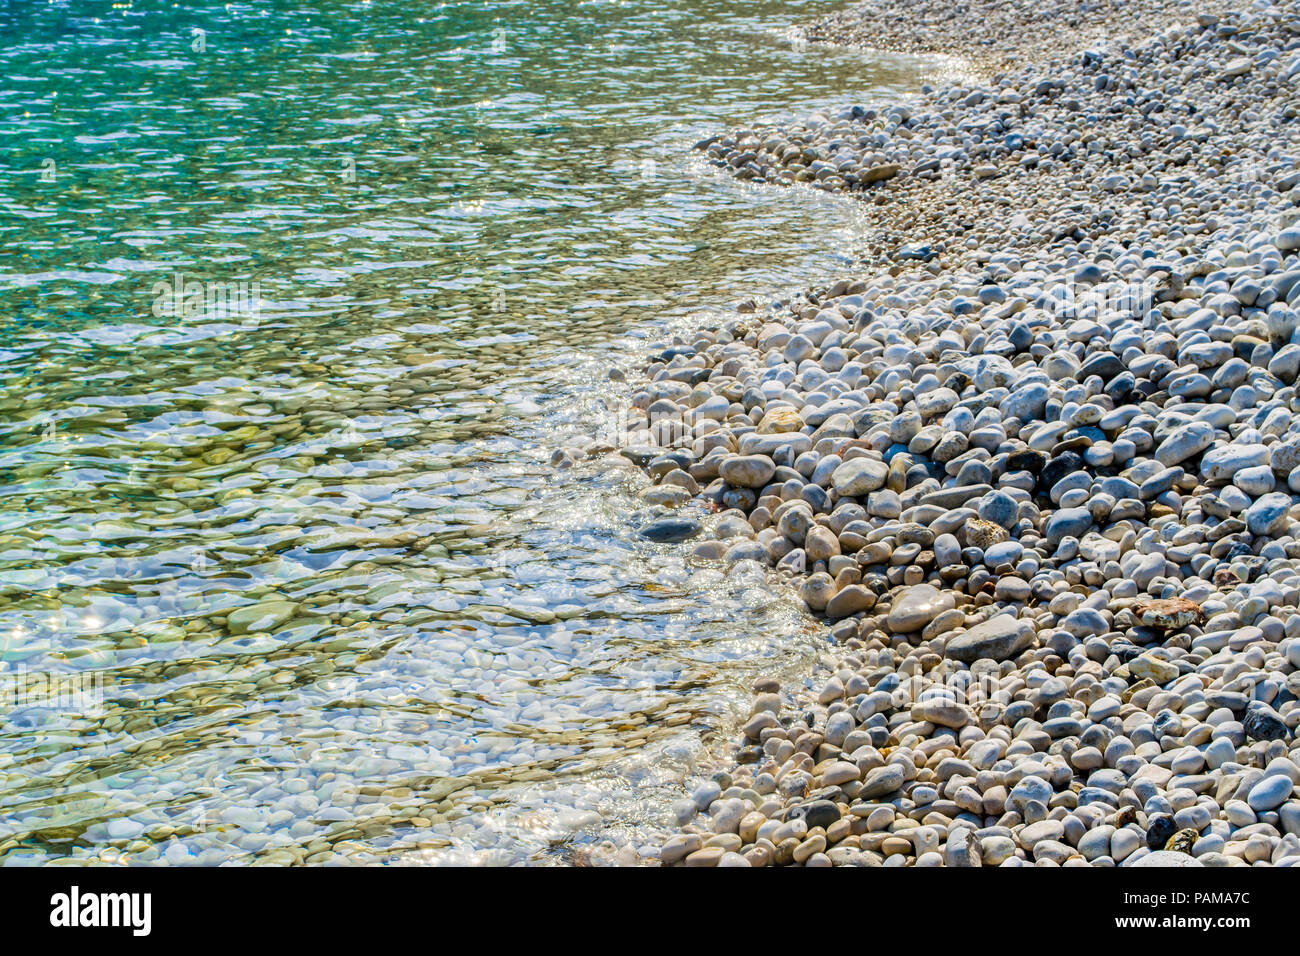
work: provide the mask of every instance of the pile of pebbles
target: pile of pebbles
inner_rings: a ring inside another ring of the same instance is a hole
[[[826,16],[800,31],[810,41],[906,54],[946,54],[980,70],[1006,69],[1022,63],[1049,60],[1060,52],[1065,37],[1070,48],[1146,35],[1154,23],[1174,22],[1187,15],[1230,9],[1232,5],[1181,0],[1094,0],[1085,4],[1075,0],[974,0],[872,0]]]
[[[1300,474],[1300,165],[1297,160],[1300,18],[1295,4],[1193,19],[1135,46],[1085,51],[1065,70],[1028,69],[988,86],[926,92],[924,109],[899,107],[804,128],[812,143],[796,160],[782,144],[727,137],[708,147],[740,174],[851,189],[882,164],[910,180],[949,160],[978,181],[948,212],[971,226],[932,255],[897,255],[889,266],[787,302],[744,306],[728,321],[661,345],[630,403],[639,442],[620,450],[655,479],[646,501],[660,513],[642,532],[738,574],[771,567],[789,577],[810,609],[834,622],[822,672],[801,688],[761,679],[728,765],[678,806],[679,829],[658,850],[660,864],[712,865],[1290,865],[1300,863]],[[841,144],[844,163],[808,155]]]
[[[696,144],[709,160],[742,179],[855,194],[877,207],[879,221],[871,242],[872,264],[887,267],[915,261],[953,268],[977,245],[1034,250],[1067,240],[1113,236],[1204,244],[1227,213],[1258,216],[1271,193],[1292,190],[1298,176],[1286,146],[1293,141],[1300,86],[1300,10],[1293,1],[1287,8],[1248,14],[1199,14],[1188,25],[1172,26],[1137,45],[1087,48],[1064,62],[1027,67],[980,82],[958,82],[924,91],[911,100],[882,106],[852,105],[832,115],[822,112],[789,126],[733,129]]]

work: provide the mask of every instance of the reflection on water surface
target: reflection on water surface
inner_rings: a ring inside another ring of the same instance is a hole
[[[492,861],[566,859],[564,847],[667,822],[670,802],[706,731],[731,721],[754,672],[785,669],[810,652],[820,631],[761,581],[686,565],[678,549],[636,539],[642,478],[600,462],[557,474],[546,461],[558,433],[595,429],[609,365],[634,366],[653,341],[738,298],[807,285],[846,262],[861,213],[828,197],[744,186],[696,166],[688,145],[717,127],[918,86],[923,63],[793,48],[781,31],[838,5],[833,0],[315,3],[180,3],[166,10],[68,2],[0,8],[0,198],[8,212],[0,232],[0,689],[0,863],[55,859],[147,862]]]

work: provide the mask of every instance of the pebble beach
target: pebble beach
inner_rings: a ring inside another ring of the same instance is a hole
[[[858,5],[807,26],[809,41],[962,58],[969,71],[896,102],[852,102],[787,125],[722,130],[696,147],[716,171],[761,185],[837,193],[872,210],[872,231],[853,274],[791,298],[738,301],[731,316],[654,344],[640,375],[629,375],[629,440],[618,452],[652,477],[644,534],[730,576],[766,573],[829,623],[831,637],[806,681],[755,680],[751,709],[713,773],[675,806],[678,829],[639,855],[645,864],[696,866],[1293,866],[1300,856],[1300,290],[1300,4],[984,2]],[[564,465],[602,449],[576,446],[555,453]]]

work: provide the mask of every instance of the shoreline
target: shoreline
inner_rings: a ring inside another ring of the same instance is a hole
[[[1300,121],[1292,101],[1300,84],[1300,9],[1219,14],[1174,3],[1142,2],[1093,11],[1079,53],[987,80],[928,86],[904,103],[815,117],[789,128],[730,131],[701,144],[711,160],[743,179],[808,184],[871,202],[882,218],[857,277],[678,339],[648,364],[631,403],[652,442],[622,450],[654,478],[664,517],[645,532],[653,540],[685,542],[698,560],[775,566],[833,626],[832,658],[811,692],[761,680],[730,764],[677,808],[681,829],[660,848],[662,865],[1231,865],[1300,863],[1300,539],[1300,322]],[[994,39],[980,65],[1051,47],[1048,27],[1078,3],[1047,7],[973,3],[923,53],[992,22]],[[852,8],[809,27],[809,38],[900,37],[942,7],[930,2],[909,22],[899,8]],[[1155,37],[1088,45],[1135,10],[1167,24]],[[715,513],[702,523],[673,511],[695,500]]]

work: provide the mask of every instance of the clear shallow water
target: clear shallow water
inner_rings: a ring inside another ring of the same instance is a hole
[[[667,808],[709,734],[730,725],[754,673],[785,670],[815,651],[819,629],[757,580],[731,579],[636,538],[643,478],[597,462],[557,474],[547,462],[558,435],[600,432],[611,364],[633,368],[655,340],[741,298],[809,285],[846,264],[863,212],[827,196],[741,185],[699,166],[688,146],[723,125],[885,97],[921,84],[928,63],[794,48],[782,31],[841,4],[832,0],[664,0],[484,2],[463,3],[23,4],[0,9],[0,384],[0,864],[56,859],[143,862],[500,862],[566,860],[600,838],[633,839],[670,820]]]

